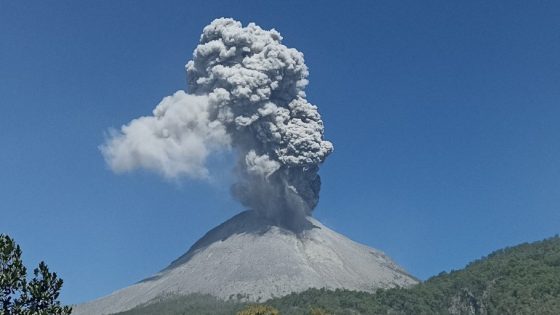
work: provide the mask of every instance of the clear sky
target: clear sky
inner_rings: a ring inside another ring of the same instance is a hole
[[[323,188],[315,216],[335,230],[359,242],[383,250],[414,275],[424,279],[445,270],[457,269],[497,248],[555,235],[560,229],[560,2],[548,1],[314,1],[0,1],[0,232],[12,235],[21,245],[29,268],[43,260],[65,280],[62,299],[66,303],[76,303],[102,296],[153,274],[186,251],[203,233],[243,209],[229,195],[228,180],[170,182],[146,171],[116,176],[108,169],[98,149],[107,130],[149,113],[163,97],[186,87],[184,67],[196,45],[202,28],[215,18],[225,16],[281,31],[285,44],[303,52],[310,70],[308,101],[318,105],[325,123],[326,136],[336,148],[321,169]]]

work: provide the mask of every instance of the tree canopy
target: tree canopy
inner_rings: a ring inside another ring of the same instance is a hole
[[[56,273],[49,271],[48,267],[44,262],[40,262],[39,266],[32,271],[34,276],[31,280],[27,281],[27,270],[23,263],[21,258],[22,252],[20,246],[11,238],[4,234],[0,234],[0,301],[2,309],[4,315],[67,315],[71,314],[71,308],[67,306],[62,306],[58,300],[63,283],[63,280],[58,277]]]

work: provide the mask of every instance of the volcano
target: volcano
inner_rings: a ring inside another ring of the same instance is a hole
[[[224,300],[230,299],[261,302],[274,297],[278,297],[312,288],[324,288],[333,289],[340,288],[362,291],[374,291],[379,288],[388,288],[398,286],[406,287],[417,283],[416,279],[410,275],[380,251],[355,242],[328,228],[312,217],[308,217],[297,229],[284,227],[254,211],[246,211],[237,215],[210,231],[193,245],[187,252],[158,273],[133,285],[96,300],[76,306],[73,313],[78,315],[109,314],[127,310],[165,295],[186,295],[192,293],[209,294]]]

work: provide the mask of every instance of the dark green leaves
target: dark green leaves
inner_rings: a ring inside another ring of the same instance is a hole
[[[2,304],[2,310],[4,315],[67,315],[71,313],[71,308],[67,306],[61,306],[58,299],[63,282],[55,273],[51,273],[45,263],[41,262],[38,267],[34,271],[34,278],[28,282],[26,277],[27,273],[25,268],[21,259],[21,249],[11,237],[0,233],[0,301]]]

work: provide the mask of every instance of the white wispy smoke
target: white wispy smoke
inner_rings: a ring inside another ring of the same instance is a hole
[[[120,172],[143,168],[158,172],[167,177],[185,176],[199,178],[207,176],[205,161],[209,154],[231,147],[239,156],[235,171],[238,179],[232,188],[232,193],[242,204],[282,223],[290,224],[311,213],[318,201],[320,187],[319,166],[333,150],[332,144],[323,139],[323,123],[316,107],[306,100],[304,90],[307,84],[308,71],[301,52],[282,44],[282,36],[275,30],[264,30],[252,23],[244,27],[236,20],[220,18],[205,27],[199,43],[186,67],[188,80],[187,93],[180,91],[162,101],[150,116],[136,119],[112,134],[101,149],[108,164],[114,171]]]
[[[110,131],[110,137],[106,143],[101,146],[101,150],[109,166],[116,172],[125,172],[139,168],[143,168],[157,172],[168,178],[187,176],[195,178],[203,178],[208,176],[208,171],[205,166],[206,159],[210,153],[229,146],[231,139],[227,133],[225,126],[216,120],[210,120],[208,96],[198,96],[187,94],[183,91],[177,91],[174,95],[166,97],[157,106],[153,111],[153,116],[140,117],[123,126],[120,132]]]

